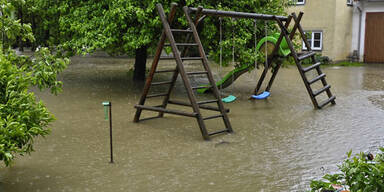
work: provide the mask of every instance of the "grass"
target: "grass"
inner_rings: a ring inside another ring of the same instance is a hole
[[[358,62],[340,61],[342,62],[338,62],[332,63],[334,62],[326,63],[322,63],[322,66],[340,66],[351,67],[355,67],[364,66],[364,63]],[[295,65],[295,61],[294,63],[293,59],[283,60],[283,66]],[[304,61],[302,64],[302,66],[306,67],[314,64],[308,61]]]
[[[365,63],[357,62],[353,62],[345,61],[341,61],[343,62],[338,62],[333,64],[329,64],[329,65],[336,66],[351,66],[356,67],[365,65],[363,64]]]

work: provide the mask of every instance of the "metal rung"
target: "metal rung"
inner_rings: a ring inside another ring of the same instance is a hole
[[[143,121],[155,119],[160,118],[160,116],[153,116],[155,117],[150,117],[141,119],[138,121]]]
[[[206,101],[201,101],[196,103],[200,105],[204,104],[213,103],[218,102],[218,100],[208,100]]]
[[[189,33],[194,32],[192,30],[188,29],[171,29],[172,32],[184,32]]]
[[[152,111],[168,113],[178,115],[193,117],[196,117],[197,115],[196,113],[192,113],[181,111],[168,109],[156,107],[153,107],[141,105],[135,105],[135,108],[139,108],[139,109]]]
[[[203,118],[203,120],[207,120],[216,118],[223,117],[223,116],[221,113],[220,115],[216,115]]]
[[[159,82],[151,83],[151,86],[163,85],[167,84],[170,84],[174,81],[165,81],[163,82]]]
[[[325,77],[326,76],[323,72],[322,74],[313,79],[308,82],[310,84],[312,84],[321,79]]]
[[[337,97],[333,96],[328,99],[319,104],[318,108],[322,108],[323,107],[329,103],[335,100],[335,98]]]
[[[202,105],[199,105],[199,108],[202,109],[214,111],[216,111],[220,112],[221,110],[217,107],[210,106],[206,105],[207,106]],[[180,101],[177,101],[169,100],[168,103],[171,104],[185,106],[193,106],[189,103],[184,102]],[[224,109],[225,112],[228,113],[231,111],[228,109]]]
[[[176,46],[196,46],[199,44],[195,43],[175,43]],[[163,45],[165,46],[170,46],[170,44],[168,43],[166,44]]]
[[[160,57],[161,60],[171,60],[175,59],[175,57]]]
[[[170,72],[174,72],[177,70],[172,69],[174,70],[161,70],[154,72],[157,73],[161,73]]]
[[[212,86],[208,85],[204,86],[191,87],[193,88],[191,89],[199,89],[212,88]]]
[[[320,66],[322,64],[319,62],[313,65],[303,69],[304,72],[307,72],[315,68]]]
[[[177,47],[178,46],[196,46],[199,44],[195,43],[175,43]]]
[[[325,91],[331,87],[330,85],[326,85],[326,86],[320,89],[313,93],[314,96],[316,96]]]
[[[163,93],[159,94],[147,95],[146,99],[147,98],[151,98],[156,97],[166,96],[169,94],[166,93]]]
[[[182,57],[181,60],[185,60],[183,61],[188,60],[201,60],[204,58],[200,57]],[[160,57],[161,60],[171,60],[175,59],[175,57]]]
[[[308,52],[306,53],[302,53],[298,58],[298,60],[303,60],[312,56],[316,54],[315,52]]]
[[[184,57],[180,59],[184,60],[201,60],[204,58],[200,57]]]
[[[228,130],[221,130],[219,131],[214,132],[207,134],[210,136],[222,133],[228,132]]]
[[[188,72],[185,74],[190,75],[195,75],[204,74],[208,74],[208,72],[206,71],[198,71],[196,72]]]

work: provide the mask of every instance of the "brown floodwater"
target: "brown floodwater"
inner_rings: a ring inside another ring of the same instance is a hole
[[[38,138],[35,143],[35,151],[30,156],[18,157],[14,164],[8,168],[0,167],[0,192],[83,192],[92,191],[105,192],[130,191],[134,192],[157,191],[193,192],[198,191],[211,192],[298,191],[304,191],[309,188],[310,180],[319,178],[326,173],[337,172],[337,165],[346,157],[345,153],[351,149],[355,152],[362,151],[375,151],[384,144],[384,65],[367,65],[363,67],[329,67],[324,69],[333,92],[337,97],[335,106],[329,106],[322,110],[314,110],[298,72],[293,66],[281,69],[272,90],[269,100],[253,101],[247,100],[255,85],[255,80],[260,71],[245,74],[237,80],[235,84],[226,89],[222,94],[232,94],[238,97],[237,101],[224,105],[231,110],[229,117],[235,133],[216,136],[210,141],[203,140],[195,119],[181,116],[165,115],[165,118],[137,123],[132,122],[135,110],[133,106],[138,102],[143,85],[132,83],[130,70],[134,60],[123,58],[93,57],[75,57],[69,67],[60,77],[64,84],[63,93],[57,96],[51,95],[47,92],[36,92],[57,119],[51,126],[52,132],[45,138]],[[109,164],[109,152],[108,121],[104,120],[102,101],[112,101],[115,164]],[[186,100],[185,91],[179,78],[173,96],[181,100]],[[223,124],[218,120],[210,120],[206,125],[210,130],[223,129]],[[201,77],[192,78],[192,83],[197,84],[204,83]],[[211,65],[216,76],[218,70],[228,71],[229,67],[221,69]],[[152,105],[160,104],[159,98],[148,101]],[[164,68],[171,67],[172,63],[167,62],[161,64]],[[165,79],[170,78],[165,74],[156,79]],[[144,112],[143,116],[150,116],[151,112]],[[193,63],[188,69],[197,68]],[[211,95],[201,95],[199,97],[207,98]]]

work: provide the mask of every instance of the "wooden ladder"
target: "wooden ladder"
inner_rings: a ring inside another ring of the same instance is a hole
[[[312,50],[310,45],[307,40],[306,36],[300,24],[303,14],[301,11],[298,16],[294,13],[288,16],[287,21],[283,25],[282,21],[275,17],[274,19],[278,24],[280,28],[281,32],[280,36],[271,55],[268,58],[266,63],[267,63],[255,89],[254,94],[257,94],[259,91],[262,83],[268,71],[270,65],[277,57],[280,45],[284,37],[285,38],[295,62],[306,88],[308,93],[315,108],[320,109],[330,103],[335,104],[336,97],[332,94],[330,89],[331,87],[327,82],[325,78],[327,76],[322,71],[320,67],[321,63],[316,61],[315,56],[316,53]],[[303,40],[307,48],[307,52],[297,53],[294,47],[292,40],[297,30],[299,31],[301,39]],[[278,62],[275,67],[267,86],[266,91],[269,91],[278,72],[282,64]],[[318,76],[312,79],[308,79],[306,75],[307,71],[308,72],[312,70],[316,70]],[[318,90],[313,90],[311,86],[317,81],[321,81],[323,87]],[[312,61],[312,65],[304,68],[302,65],[302,61],[308,58]],[[325,92],[328,98],[322,102],[318,102],[317,96]],[[290,33],[288,30],[288,28],[292,19],[295,24]]]
[[[199,21],[200,14],[196,14],[196,17],[194,21],[191,19],[188,8],[184,7],[183,9],[189,25],[189,29],[171,29],[170,25],[175,17],[177,4],[172,2],[171,9],[167,19],[161,4],[156,5],[163,26],[163,30],[152,65],[151,69],[145,84],[143,92],[138,105],[134,106],[137,110],[134,118],[134,122],[162,117],[166,113],[191,117],[196,118],[202,135],[205,140],[209,140],[210,136],[222,133],[229,133],[233,132],[227,113],[229,110],[225,109],[218,90],[215,83],[213,76],[209,67],[207,58],[200,40],[196,27]],[[179,75],[180,75],[188,96],[189,102],[169,100],[172,90]],[[214,119],[216,118],[220,118],[224,121],[225,129],[216,132],[208,133],[204,121],[207,120]],[[198,101],[194,91],[201,88],[212,88],[214,99],[202,101]],[[184,61],[188,60],[194,60],[201,61],[204,68],[204,71],[198,71],[186,72],[184,66]],[[176,68],[173,70],[156,70],[160,59],[175,59],[176,63]],[[209,85],[203,86],[192,87],[189,78],[195,75],[205,75],[209,81]],[[153,82],[154,75],[160,73],[173,73],[171,81]],[[159,86],[161,85],[169,85],[167,91],[163,93],[148,95],[150,88],[154,86]],[[171,104],[192,107],[193,111],[190,113],[177,110],[167,109],[167,104]],[[146,106],[145,103],[146,99],[156,97],[164,97],[161,105],[155,106]],[[143,110],[159,112],[158,116],[144,119],[139,119]],[[187,56],[188,49],[193,46],[197,46],[200,56],[198,57]],[[166,46],[170,46],[174,57],[161,57],[162,50]],[[175,42],[174,33],[179,33],[186,34],[185,41],[186,42],[180,43]],[[218,112],[218,115],[203,117],[199,109],[209,110]],[[216,103],[218,107],[206,105],[206,104]],[[180,52],[179,47],[183,47],[182,52]],[[165,44],[167,38],[169,43]],[[191,38],[193,42],[190,42]]]

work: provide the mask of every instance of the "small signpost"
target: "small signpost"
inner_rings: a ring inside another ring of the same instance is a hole
[[[110,133],[110,163],[114,163],[113,158],[113,151],[112,128],[112,108],[111,110],[112,106],[110,105],[112,105],[110,101],[105,101],[102,103],[104,107],[105,117],[106,121],[107,120],[109,119],[109,123],[110,127],[109,131]]]

